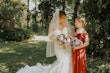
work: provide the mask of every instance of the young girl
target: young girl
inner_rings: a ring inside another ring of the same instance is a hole
[[[75,42],[74,44],[72,54],[72,59],[73,73],[86,73],[86,46],[90,45],[89,44],[89,39],[87,31],[83,28],[87,25],[86,22],[85,18],[76,18],[75,22],[75,26],[76,30],[75,28],[74,38],[77,38],[76,43],[78,41],[79,44],[75,45]]]

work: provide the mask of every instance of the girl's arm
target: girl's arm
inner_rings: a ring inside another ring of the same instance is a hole
[[[85,41],[83,45],[77,46],[73,46],[73,50],[77,50],[88,46],[89,44],[89,38],[87,34],[85,37]],[[86,34],[88,33],[84,30],[84,32],[82,33]]]

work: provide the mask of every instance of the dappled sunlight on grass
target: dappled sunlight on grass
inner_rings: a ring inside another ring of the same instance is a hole
[[[9,49],[11,48],[5,47],[1,49],[0,48],[0,53],[16,53],[16,51],[12,50]]]
[[[9,72],[9,68],[7,67],[5,63],[0,63],[0,73],[8,73]]]
[[[54,63],[53,62],[56,58],[57,57],[52,57],[46,58],[46,42],[40,42],[32,40],[27,40],[29,41],[15,42],[10,42],[4,43],[0,43],[0,73],[14,73],[21,68],[27,65],[32,66],[37,64],[38,63],[42,63],[43,65],[48,64]],[[99,72],[97,73],[102,73],[102,69],[103,71],[110,70],[110,63],[108,61],[104,60],[103,60],[100,58],[94,58],[90,56],[88,56],[87,59],[87,73],[94,73]]]
[[[45,54],[46,54],[45,50],[46,46],[46,42],[42,42],[34,41],[28,40],[30,41],[15,42],[0,43],[0,68],[1,66],[0,72],[5,73],[14,73],[19,69],[25,66],[26,65],[31,65],[29,66],[36,65],[36,63],[40,63],[39,62],[43,64],[48,64],[53,62],[56,58],[54,57],[50,58],[46,58]],[[3,65],[3,69],[2,67]]]
[[[27,42],[33,44],[34,43],[38,43],[38,41],[31,41]]]

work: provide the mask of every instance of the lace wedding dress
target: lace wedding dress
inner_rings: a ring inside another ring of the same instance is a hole
[[[64,48],[59,44],[57,40],[53,41],[56,43],[54,43],[55,47],[55,54],[57,58],[57,60],[53,63],[49,65],[45,65],[45,66],[39,63],[36,64],[38,65],[32,66],[31,67],[27,65],[23,68],[22,68],[15,73],[72,73],[71,68],[72,68],[71,65],[71,49],[69,44],[66,45],[66,48]],[[54,31],[53,30],[54,37],[55,39],[58,35],[59,34],[63,34],[68,35],[68,28],[66,27],[64,28],[62,29],[64,30],[60,30],[58,29]]]

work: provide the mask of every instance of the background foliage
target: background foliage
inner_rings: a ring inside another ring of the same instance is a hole
[[[92,55],[101,57],[108,58],[110,57],[110,44],[109,46],[110,42],[110,33],[109,35],[110,29],[109,30],[110,26],[110,14],[109,9],[110,11],[110,7],[109,4],[110,6],[110,1],[108,0],[85,0],[84,4],[83,5],[84,11],[86,15],[86,17],[88,24],[87,29],[89,33],[90,37],[91,43],[89,47],[88,52],[90,54],[94,54]]]
[[[31,65],[35,65],[35,64],[39,58],[39,62],[46,63],[51,63],[55,58],[51,59],[53,60],[47,59],[49,60],[43,59],[45,53],[43,53],[43,54],[42,58],[35,55],[41,56],[41,52],[45,52],[45,48],[46,43],[42,42],[38,43],[27,41],[24,44],[24,40],[30,39],[33,34],[38,35],[47,35],[48,29],[49,24],[53,14],[55,10],[55,8],[61,8],[66,11],[68,18],[69,22],[70,20],[71,25],[74,25],[74,21],[77,16],[85,16],[86,19],[88,24],[86,28],[89,34],[90,38],[90,44],[87,48],[87,53],[88,73],[109,73],[110,71],[110,67],[109,69],[110,63],[110,18],[110,1],[108,0],[82,0],[83,1],[82,3],[80,2],[81,0],[26,0],[27,1],[21,0],[0,0],[0,64],[1,68],[0,71],[5,72],[3,73],[8,73],[9,70],[12,73],[14,72],[15,73],[17,69],[22,67],[26,65],[27,64]],[[29,5],[30,2],[33,2],[35,6],[32,10],[30,10]],[[21,60],[23,60],[24,57],[26,60],[24,65],[24,62]],[[16,51],[16,52],[13,53],[13,46]],[[14,65],[10,63],[14,62],[15,61]],[[7,41],[14,41],[12,42],[8,42],[7,44]],[[32,60],[28,62],[29,59],[33,59]],[[11,57],[12,60],[10,60],[10,56]],[[6,70],[5,69],[4,71],[5,67],[7,67]],[[35,44],[30,44],[30,43],[34,43]],[[32,57],[29,56],[32,54]],[[13,60],[12,58],[14,58],[14,60]],[[51,62],[47,62],[50,61],[52,61]],[[37,49],[32,49],[35,48]],[[21,67],[16,67],[19,66]],[[43,47],[43,51],[42,49]],[[5,53],[4,51],[5,49]],[[101,59],[101,63],[100,61]],[[19,62],[20,60],[20,64]]]

